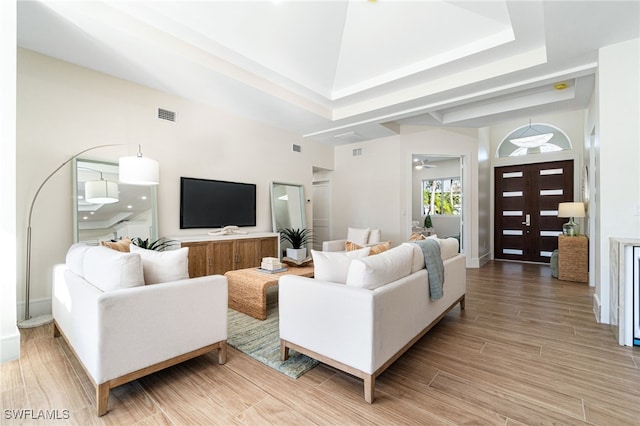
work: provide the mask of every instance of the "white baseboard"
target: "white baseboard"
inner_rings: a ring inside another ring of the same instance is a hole
[[[469,264],[466,266],[469,268],[480,268],[491,260],[491,253],[487,253],[479,258],[473,258],[469,260]]]
[[[52,314],[52,303],[51,298],[45,298],[41,299],[31,300],[30,307],[30,316],[33,317],[43,315],[48,315]],[[25,312],[25,306],[24,302],[19,302],[17,305],[17,316],[18,320],[23,320]]]
[[[601,303],[599,299],[598,294],[594,293],[593,298],[593,312],[597,322],[599,323],[606,322],[601,318]],[[607,321],[606,321],[607,324],[609,322]]]
[[[20,355],[20,335],[19,331],[17,327],[15,327],[15,331],[8,335],[0,337],[0,363],[5,363],[3,362],[19,359]]]

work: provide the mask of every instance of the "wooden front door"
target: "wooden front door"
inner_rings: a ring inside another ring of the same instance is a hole
[[[562,233],[562,224],[569,220],[557,217],[558,203],[566,201],[573,201],[573,160],[519,165],[495,168],[495,232],[494,241],[496,259],[540,262],[549,263],[551,255],[558,245],[557,236]]]

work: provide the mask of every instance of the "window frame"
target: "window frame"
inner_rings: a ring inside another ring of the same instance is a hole
[[[462,216],[462,181],[461,176],[452,176],[448,177],[444,177],[421,179],[421,212],[423,217],[428,215],[445,217],[447,216],[458,217]],[[453,213],[439,213],[435,212],[429,213],[430,207],[429,205],[425,204],[425,194],[428,187],[427,183],[435,182],[434,181],[440,182],[440,190],[433,193],[439,194],[440,202],[440,210],[444,210],[442,208],[445,204],[446,195],[453,193],[458,195],[458,202],[452,205]],[[447,191],[444,190],[445,186],[444,181],[449,181],[449,188],[455,188],[454,182],[457,182],[457,193],[451,190]]]

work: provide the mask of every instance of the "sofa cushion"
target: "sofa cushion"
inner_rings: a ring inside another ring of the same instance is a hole
[[[346,282],[348,270],[352,260],[368,256],[370,251],[369,246],[361,249],[348,252],[328,252],[311,250],[314,266],[314,278],[320,280],[344,284]]]
[[[93,246],[90,246],[85,243],[76,243],[71,246],[67,252],[65,261],[67,268],[80,277],[84,278],[84,259],[86,252]]]
[[[424,255],[421,249],[418,244],[412,243],[403,243],[402,245],[408,246],[413,250],[411,268],[411,273],[414,273],[420,270],[425,268],[425,264]]]
[[[100,245],[103,246],[119,251],[124,252],[130,252],[130,246],[132,242],[128,237],[125,237],[120,240],[116,242],[108,241],[100,241]]]
[[[145,249],[132,244],[130,248],[132,253],[137,253],[141,256],[144,275],[145,284],[152,284],[175,281],[189,278],[188,267],[188,247],[184,247],[176,250],[158,251]]]
[[[369,255],[373,255],[381,253],[387,250],[391,247],[390,244],[390,240],[383,243],[369,244],[365,245],[364,247],[349,241],[345,242],[345,248],[346,252],[361,249],[365,247],[370,247],[370,251]]]
[[[459,250],[459,241],[455,238],[450,237],[443,239],[437,239],[440,245],[441,255],[443,260],[446,260],[450,258],[454,257],[458,254]]]
[[[353,228],[349,227],[347,235],[347,241],[349,241],[357,244],[363,246],[367,244],[369,240],[369,236],[370,230],[369,228]]]
[[[84,276],[86,280],[96,287],[103,291],[107,291],[144,285],[144,280],[141,256],[136,253],[124,253],[101,246],[96,246],[88,249],[85,254],[83,264]]]
[[[435,238],[439,243],[441,255],[443,261],[456,256],[459,250],[459,244],[457,239],[449,237],[445,239]],[[425,268],[424,254],[418,245],[413,243],[403,243],[403,245],[410,246],[414,250],[411,269],[411,274],[421,269]],[[432,238],[431,236],[426,238]]]
[[[411,269],[414,249],[403,244],[374,256],[353,260],[349,268],[346,283],[348,285],[370,289],[374,289],[381,286],[397,280],[411,274]]]

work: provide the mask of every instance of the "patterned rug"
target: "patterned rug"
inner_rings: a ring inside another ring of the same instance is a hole
[[[268,289],[267,296],[267,319],[262,321],[232,309],[228,309],[228,337],[227,341],[229,345],[274,369],[296,379],[319,364],[318,361],[291,350],[288,360],[284,362],[280,361],[279,320],[277,285]]]

